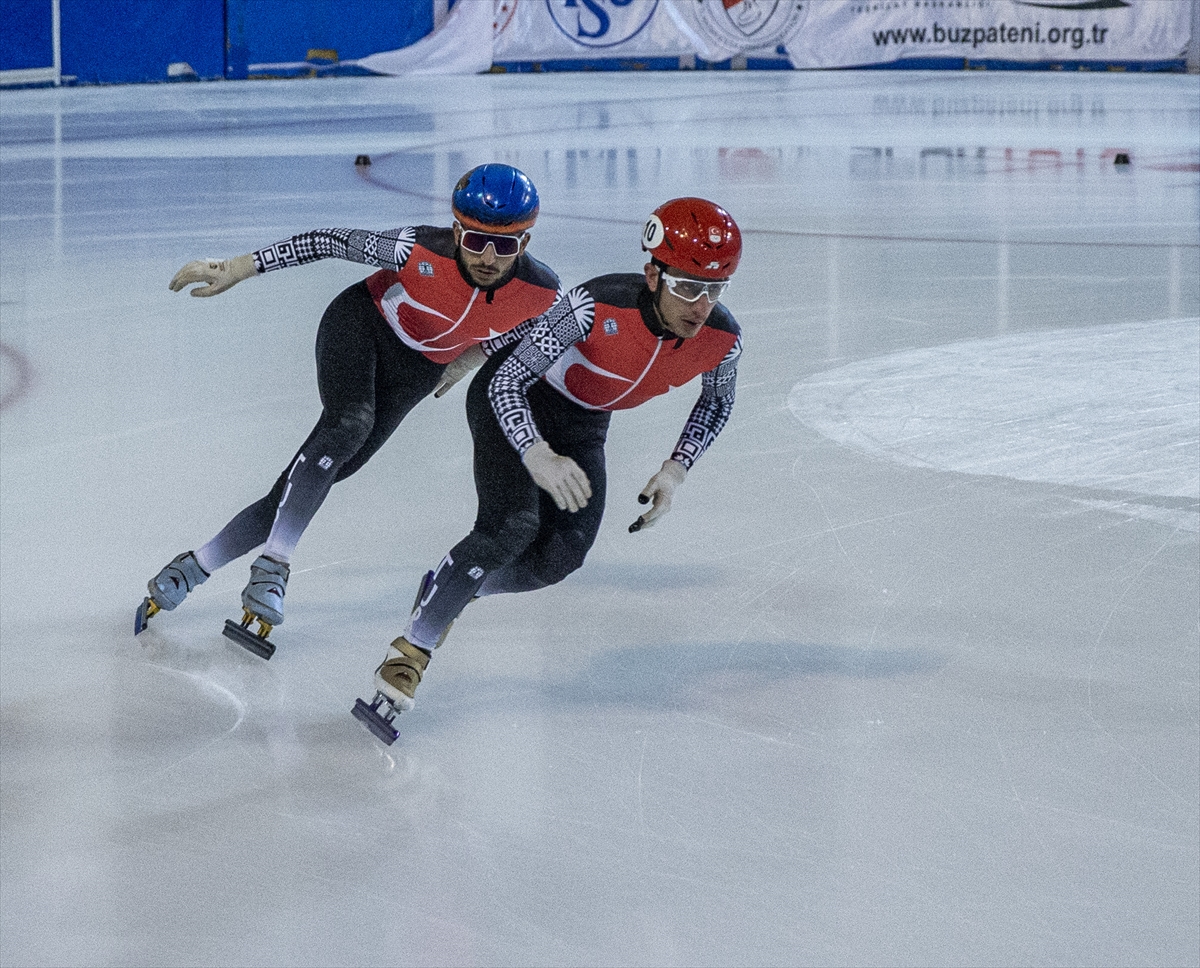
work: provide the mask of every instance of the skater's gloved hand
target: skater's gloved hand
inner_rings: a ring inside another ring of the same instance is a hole
[[[482,364],[487,358],[481,346],[477,343],[471,346],[446,366],[440,379],[434,391],[435,398],[439,398],[464,377]]]
[[[686,479],[687,470],[684,465],[672,459],[663,462],[662,467],[649,481],[638,497],[639,502],[643,504],[653,502],[651,507],[628,528],[630,533],[652,526],[655,521],[670,510],[674,490]]]
[[[522,460],[534,482],[551,496],[560,510],[568,510],[573,513],[585,507],[592,494],[590,483],[585,473],[573,459],[556,454],[543,439],[532,446],[523,455]]]
[[[190,290],[190,295],[198,297],[212,296],[225,291],[241,281],[257,274],[257,271],[253,255],[247,254],[228,260],[202,260],[190,262],[178,271],[169,284],[170,290],[177,292],[194,283],[206,283],[207,285]]]

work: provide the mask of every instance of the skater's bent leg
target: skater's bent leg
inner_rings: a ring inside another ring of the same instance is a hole
[[[440,563],[423,595],[417,602],[405,634],[409,642],[427,651],[432,651],[442,639],[450,625],[475,596],[480,586],[490,571],[501,567],[518,555],[534,536],[537,526],[536,516],[531,511],[519,511],[506,521],[497,533],[488,534],[476,529],[454,547]]]
[[[473,380],[467,395],[467,414],[473,440],[473,462],[478,508],[473,530],[446,555],[415,607],[405,638],[422,648],[432,649],[465,606],[470,602],[489,571],[499,568],[516,558],[536,537],[539,520],[539,492],[498,425],[487,397],[486,384],[498,363],[490,360]]]
[[[319,369],[322,396],[326,409],[322,419],[288,470],[280,496],[277,516],[271,528],[263,554],[285,563],[333,485],[357,471],[379,450],[414,406],[434,389],[444,367],[405,347],[386,327],[379,317],[378,371],[369,379],[363,376],[352,386]]]
[[[195,552],[196,559],[202,568],[210,574],[217,569],[259,547],[267,540],[278,503],[278,496],[272,492],[241,511],[215,536]]]
[[[291,464],[263,555],[287,563],[303,533],[321,505],[333,484],[360,469],[388,439],[410,410],[434,389],[444,368],[404,345],[388,327],[363,283],[348,288],[333,301],[322,318],[316,344],[318,384],[324,411],[320,424]]]
[[[374,408],[360,404],[337,413],[325,412],[305,446],[296,456],[287,473],[275,517],[263,550],[264,555],[278,562],[287,563],[300,538],[325,499],[341,468],[361,447],[371,432],[374,422]]]
[[[376,307],[364,283],[347,290],[331,305],[318,332],[316,349],[321,400],[326,411],[345,410],[357,403],[372,406],[375,415],[369,433],[354,453],[342,463],[335,476],[337,482],[349,477],[366,464],[384,444],[411,410],[434,390],[445,367],[407,346],[398,339]]]
[[[316,351],[319,388],[324,411],[318,424],[266,496],[247,507],[231,520],[222,531],[196,552],[197,561],[210,572],[265,544],[268,540],[297,459],[321,444],[317,437],[336,424],[339,414],[368,411],[375,405],[374,375],[377,353],[377,330],[380,319],[365,283],[357,283],[336,296],[324,313],[318,330]],[[275,553],[285,553],[281,547]]]
[[[477,596],[532,591],[557,583],[581,567],[597,536],[605,508],[607,485],[604,438],[607,422],[567,412],[557,424],[548,418],[544,420],[549,429],[547,437],[555,451],[575,460],[588,477],[593,495],[584,508],[574,513],[558,509],[548,495],[540,491],[539,516],[540,525],[536,537],[519,555],[507,564],[489,572],[477,592]]]
[[[525,592],[540,589],[559,582],[581,567],[598,533],[604,506],[604,480],[602,475],[590,475],[593,485],[593,496],[587,507],[574,514],[551,507],[542,510],[542,525],[536,537],[520,555],[506,565],[490,571],[476,592],[477,597],[497,594]]]

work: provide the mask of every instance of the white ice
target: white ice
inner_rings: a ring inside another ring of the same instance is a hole
[[[0,963],[7,965],[801,965],[1170,965],[1200,963],[1200,415],[1200,78],[1176,75],[735,72],[181,84],[0,93]],[[336,261],[270,274],[208,301],[168,292],[167,280],[188,259],[239,254],[311,227],[448,224],[448,193],[458,173],[488,159],[514,162],[535,178],[544,202],[531,249],[570,282],[640,267],[639,226],[656,203],[686,193],[720,200],[745,230],[746,256],[726,299],[746,333],[735,415],[656,529],[630,536],[638,491],[668,453],[696,394],[692,385],[612,421],[608,518],[585,568],[555,588],[470,605],[435,658],[396,744],[386,749],[348,714],[404,619],[419,577],[469,528],[475,507],[461,389],[420,406],[367,468],[335,489],[297,550],[276,656],[265,663],[220,637],[246,577],[247,561],[230,565],[135,641],[131,621],[148,577],[266,491],[319,414],[311,346],[324,304],[365,270]]]

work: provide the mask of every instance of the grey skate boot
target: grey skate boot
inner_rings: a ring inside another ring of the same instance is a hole
[[[159,609],[169,611],[175,609],[194,588],[204,582],[209,576],[199,565],[193,551],[189,551],[176,557],[157,574],[148,584],[149,595]]]
[[[175,609],[195,587],[203,583],[210,576],[199,566],[193,550],[176,557],[147,583],[148,595],[138,609],[135,618],[135,636],[144,630],[150,617],[162,610],[170,611]]]
[[[272,627],[283,623],[283,602],[290,570],[289,565],[264,556],[260,556],[251,564],[251,579],[242,593],[242,603],[244,608]]]
[[[290,570],[288,565],[265,556],[260,556],[251,564],[251,579],[242,593],[243,617],[240,624],[231,620],[226,620],[223,635],[264,659],[269,659],[275,651],[275,645],[266,639],[274,626],[283,623],[283,602]],[[256,620],[260,626],[256,632],[250,632],[249,627]]]

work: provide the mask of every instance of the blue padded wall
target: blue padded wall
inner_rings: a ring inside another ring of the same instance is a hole
[[[289,68],[265,68],[260,66],[305,63],[309,50],[336,50],[338,62],[410,45],[433,30],[433,8],[431,0],[309,0],[282,3],[278,0],[225,0],[229,47],[226,76],[233,78],[270,75],[287,76]]]
[[[52,28],[52,10],[50,0],[3,0],[0,4],[0,47],[0,70],[20,70],[50,67],[53,63]]]
[[[62,71],[65,77],[73,76],[78,83],[117,83],[167,80],[169,63],[187,62],[200,78],[221,78],[224,74],[224,0],[61,0]]]
[[[433,0],[60,0],[62,72],[66,83],[119,83],[167,81],[169,64],[185,62],[200,79],[323,73],[340,70],[338,63],[410,45],[433,30]],[[51,0],[0,0],[0,71],[48,67],[53,63]],[[310,51],[336,51],[336,61],[329,56],[309,58]],[[292,65],[288,66],[251,69],[255,65]]]

